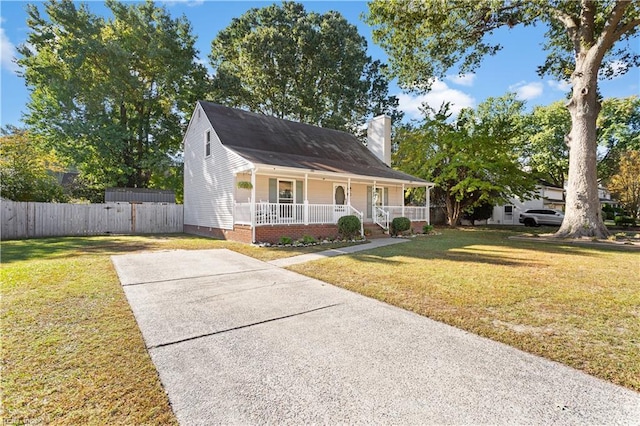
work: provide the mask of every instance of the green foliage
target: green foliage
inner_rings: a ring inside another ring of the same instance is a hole
[[[317,239],[312,236],[306,235],[304,235],[301,240],[302,243],[307,244],[312,244],[317,243]]]
[[[287,236],[281,236],[279,240],[279,244],[284,245],[291,245],[293,242],[292,238]]]
[[[422,229],[422,230],[424,234],[428,234],[432,232],[434,228],[433,225],[425,224]]]
[[[463,217],[466,219],[471,221],[474,226],[476,221],[486,220],[492,217],[493,209],[494,205],[491,203],[485,203],[475,206],[465,212]]]
[[[340,235],[344,238],[349,239],[353,239],[356,235],[360,233],[361,227],[361,221],[357,216],[353,215],[347,215],[342,217],[338,221],[338,231]]]
[[[46,16],[41,14],[37,6],[28,5],[28,24],[30,30],[26,43],[18,49],[23,57],[18,61],[31,92],[25,121],[36,134],[43,135],[56,151],[72,160],[86,178],[102,187],[113,186],[147,187],[163,180],[163,176],[155,176],[172,167],[179,152],[187,115],[193,107],[194,102],[208,92],[207,68],[196,62],[197,54],[190,25],[185,18],[171,19],[167,11],[150,1],[143,3],[125,3],[107,0],[106,5],[112,16],[104,18],[92,13],[87,5],[65,0],[45,2]]]
[[[64,191],[70,202],[75,203],[104,203],[105,197],[105,192],[104,188],[90,181],[83,175],[77,175],[71,182],[64,185]]]
[[[547,27],[544,47],[548,54],[545,62],[538,69],[539,75],[550,75],[572,85],[571,99],[567,106],[572,118],[571,133],[567,139],[571,149],[565,222],[557,233],[558,237],[606,236],[607,232],[598,213],[596,159],[596,146],[593,142],[599,108],[598,99],[598,78],[612,78],[640,65],[640,53],[633,44],[640,24],[640,2],[623,0],[601,1],[561,1],[525,0],[521,1],[501,0],[492,1],[442,0],[374,0],[369,3],[369,15],[365,18],[373,28],[373,38],[388,52],[390,63],[390,75],[397,77],[401,87],[421,92],[427,91],[436,79],[444,77],[452,68],[460,74],[474,71],[486,56],[496,54],[502,47],[491,40],[491,35],[498,29],[541,24]]]
[[[322,14],[306,12],[303,5],[295,2],[285,2],[280,5],[275,4],[261,8],[254,8],[237,18],[212,41],[209,59],[215,73],[213,98],[218,102],[231,106],[306,123],[343,130],[355,131],[367,116],[386,113],[399,120],[402,114],[397,111],[398,99],[388,95],[388,81],[382,72],[385,66],[367,56],[367,42],[358,32],[356,26],[347,22],[338,12],[332,11]]]
[[[555,186],[563,187],[569,169],[568,148],[565,138],[569,133],[571,126],[571,116],[561,100],[546,106],[536,106],[526,118],[524,131],[527,138],[526,142],[523,146],[523,156],[527,165],[533,173],[545,181]]]
[[[390,70],[403,87],[426,91],[433,82],[433,77],[444,77],[448,70],[456,66],[461,73],[474,71],[485,57],[495,55],[503,47],[491,41],[490,36],[497,28],[511,28],[520,24],[525,26],[541,23],[549,26],[544,47],[549,52],[546,61],[537,69],[540,75],[549,74],[563,81],[568,80],[576,67],[575,56],[576,45],[572,37],[585,37],[584,47],[589,48],[593,42],[587,39],[586,29],[576,29],[577,22],[593,26],[592,34],[600,35],[614,8],[620,13],[618,25],[619,32],[606,41],[612,44],[619,40],[626,42],[635,34],[640,7],[637,2],[615,2],[615,8],[608,2],[594,2],[591,16],[580,19],[583,13],[580,3],[571,1],[553,2],[532,0],[515,2],[506,0],[491,1],[442,0],[399,0],[395,1],[376,0],[369,2],[369,13],[365,20],[373,27],[373,40],[384,48],[390,58]],[[631,67],[638,64],[640,54],[630,46],[626,49],[608,50],[606,57],[607,61],[602,70],[602,77],[611,77],[625,73]]]
[[[614,220],[615,225],[618,226],[635,226],[636,222],[634,218],[627,216],[616,216]]]
[[[62,170],[60,161],[54,152],[44,147],[40,140],[24,130],[13,128],[3,129],[0,139],[0,195],[4,198],[15,201],[50,202],[62,202],[66,201],[62,186],[58,182],[53,173]]]
[[[640,151],[628,151],[622,156],[617,173],[611,177],[609,184],[609,189],[617,198],[620,203],[628,214],[635,218],[640,218]]]
[[[401,170],[435,183],[434,199],[443,201],[446,207],[449,225],[457,225],[463,212],[484,203],[496,203],[514,195],[526,197],[535,188],[535,180],[528,174],[522,171],[518,159],[521,132],[523,103],[516,100],[512,94],[499,98],[491,98],[478,106],[477,110],[463,110],[456,121],[452,121],[446,104],[437,112],[425,107],[425,119],[417,126],[406,126],[397,133],[398,149],[393,158],[395,166]]]
[[[403,217],[397,217],[392,220],[391,224],[390,229],[391,234],[395,236],[400,234],[411,229],[411,222],[409,218]]]
[[[633,150],[640,151],[640,99],[637,95],[625,98],[611,98],[603,100],[602,107],[597,123],[598,129],[598,143],[600,147],[606,149],[606,154],[598,161],[598,175],[600,179],[608,180],[617,170],[622,156],[628,151]]]

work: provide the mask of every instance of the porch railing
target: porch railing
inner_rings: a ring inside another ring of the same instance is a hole
[[[389,226],[389,219],[390,213],[382,207],[375,206],[373,210],[374,214],[373,215],[373,221],[385,230],[388,230]]]
[[[335,224],[340,217],[347,215],[357,215],[363,224],[365,215],[350,205],[313,204],[271,203],[261,202],[255,204],[255,226],[287,224]],[[385,206],[374,208],[374,221],[387,230],[389,223],[393,218],[403,216],[403,206]],[[252,224],[252,203],[235,203],[235,224]],[[404,206],[404,216],[413,221],[426,221],[428,213],[426,207]]]
[[[386,206],[382,208],[388,212],[391,220],[397,217],[406,217],[412,221],[427,221],[427,208],[423,206],[404,206],[404,208],[401,206]]]

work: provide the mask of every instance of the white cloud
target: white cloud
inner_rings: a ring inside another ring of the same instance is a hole
[[[0,64],[2,68],[15,73],[19,70],[18,66],[14,61],[17,55],[17,52],[14,45],[11,42],[5,33],[4,28],[0,28]]]
[[[475,79],[476,75],[473,73],[467,73],[469,74],[454,75],[450,75],[446,76],[446,79],[457,85],[465,86],[469,87],[473,86]]]
[[[189,7],[193,7],[198,6],[204,4],[204,0],[167,0],[163,1],[163,3],[168,6],[173,6],[179,4],[183,4]]]
[[[528,101],[536,98],[542,95],[544,87],[543,83],[539,82],[535,82],[527,83],[522,81],[513,85],[509,86],[509,91],[515,91],[517,99]]]
[[[412,119],[419,119],[424,117],[419,108],[425,103],[437,111],[444,102],[449,102],[451,105],[450,110],[455,117],[463,108],[475,107],[475,99],[469,95],[459,90],[449,88],[445,82],[439,80],[435,80],[429,92],[421,95],[415,95],[402,93],[397,95],[399,102],[399,109],[405,112],[407,118]]]
[[[558,81],[548,80],[547,82],[548,86],[555,90],[563,92],[567,92],[572,89],[572,85],[570,82],[564,81]]]

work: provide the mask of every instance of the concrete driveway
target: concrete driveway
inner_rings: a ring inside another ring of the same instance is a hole
[[[183,425],[240,424],[376,423],[384,424],[640,424],[640,394],[600,380],[564,366],[362,296],[228,250],[172,251],[114,256],[112,260],[178,420]]]

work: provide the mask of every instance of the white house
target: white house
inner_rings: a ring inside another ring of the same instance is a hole
[[[520,225],[519,220],[520,214],[526,210],[531,209],[549,209],[564,210],[565,201],[564,200],[564,189],[560,187],[554,186],[545,182],[542,182],[536,186],[536,194],[530,199],[525,200],[517,198],[511,198],[507,204],[495,206],[491,218],[487,220],[487,224],[516,225]]]
[[[376,117],[368,126],[367,147],[354,136],[347,133],[276,118],[206,102],[198,101],[184,138],[184,232],[248,242],[274,242],[284,235],[295,239],[305,235],[316,237],[337,235],[337,220],[344,215],[357,215],[366,226],[386,228],[394,217],[403,216],[411,219],[415,229],[429,222],[429,191],[434,184],[390,168],[391,144],[391,119],[386,116]],[[405,206],[405,189],[425,186],[427,194],[425,206]]]

